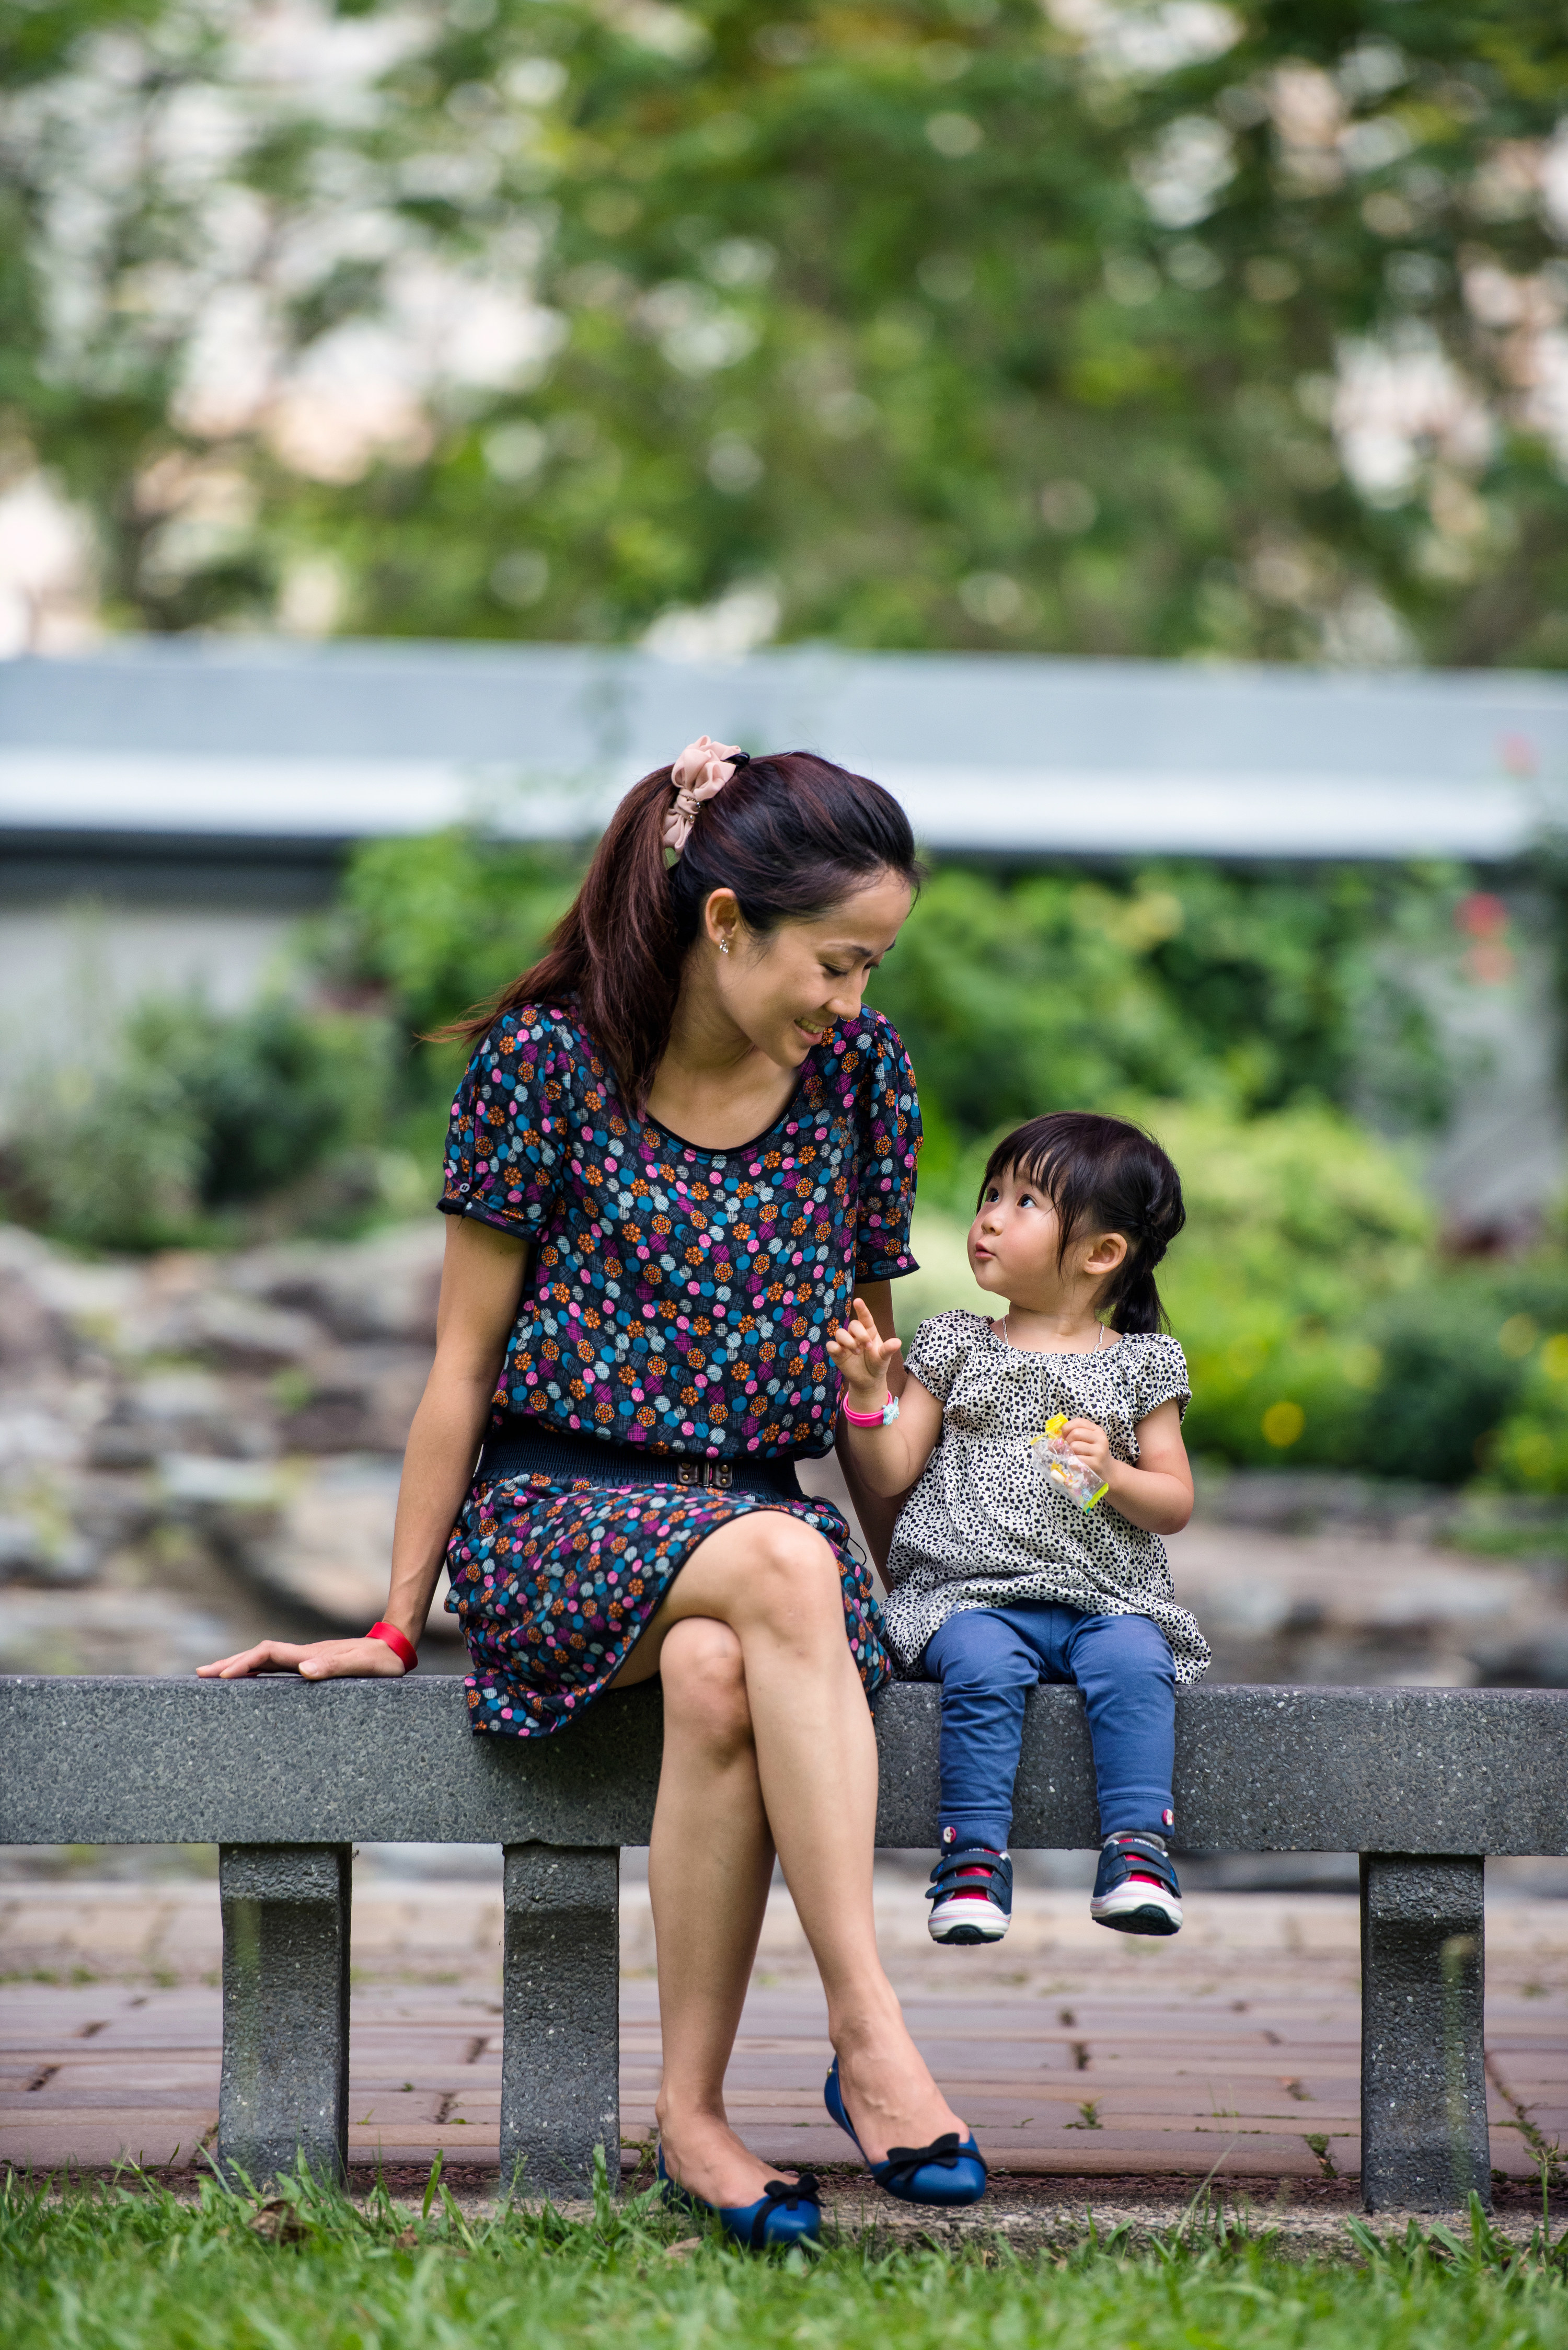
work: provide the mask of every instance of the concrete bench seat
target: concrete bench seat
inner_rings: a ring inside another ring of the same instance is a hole
[[[350,1851],[356,1841],[502,1844],[505,1925],[501,2163],[531,2190],[581,2191],[596,2145],[618,2147],[618,1847],[649,1838],[660,1751],[659,1696],[648,1688],[603,1700],[574,1729],[545,1742],[472,1737],[462,1683],[441,1679],[305,1684],[289,1676],[229,1684],[169,1679],[0,1677],[0,1843],[217,1843],[225,1955],[218,2157],[259,2178],[306,2158],[341,2175],[347,2157]],[[1568,1855],[1568,1691],[1199,1687],[1179,1691],[1176,1794],[1180,1849],[1361,1853],[1363,2197],[1370,2210],[1461,2208],[1471,2190],[1490,2200],[1482,2038],[1484,1857]],[[1099,1839],[1088,1736],[1077,1691],[1050,1687],[1030,1696],[1013,1848],[1093,1848]],[[898,1684],[878,1701],[879,1846],[935,1846],[939,1692],[929,1684]]]

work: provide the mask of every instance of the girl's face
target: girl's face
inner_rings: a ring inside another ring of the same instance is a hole
[[[968,1237],[968,1254],[978,1286],[1006,1298],[1021,1308],[1050,1313],[1088,1304],[1127,1252],[1124,1235],[1102,1232],[1079,1232],[1058,1260],[1060,1228],[1056,1209],[1048,1193],[1022,1170],[1003,1170],[988,1183]]]
[[[715,892],[704,912],[714,980],[723,1010],[754,1048],[784,1070],[798,1067],[836,1023],[857,1018],[869,975],[893,944],[910,908],[911,891],[905,880],[885,873],[818,918],[784,923],[774,932],[760,936],[748,931],[729,892]]]

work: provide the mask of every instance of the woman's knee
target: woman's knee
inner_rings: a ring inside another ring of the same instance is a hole
[[[689,1618],[673,1625],[666,1635],[659,1659],[667,1713],[673,1713],[683,1730],[700,1735],[706,1742],[720,1748],[738,1747],[751,1741],[752,1726],[741,1641],[729,1625],[711,1618]]]
[[[839,1627],[843,1618],[839,1562],[826,1540],[799,1520],[782,1512],[758,1512],[751,1521],[752,1548],[745,1581],[747,1606],[773,1630],[799,1634]]]

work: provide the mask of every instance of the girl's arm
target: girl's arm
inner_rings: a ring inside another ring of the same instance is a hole
[[[884,1573],[903,1497],[885,1497],[869,1486],[844,1440],[846,1431],[840,1419],[836,1433],[836,1452],[862,1534],[877,1567]],[[870,1314],[879,1336],[891,1340],[895,1334],[891,1281],[863,1284],[857,1294]],[[888,1366],[891,1392],[902,1397],[907,1378],[900,1357],[895,1354]]]
[[[421,1637],[449,1537],[469,1485],[525,1275],[530,1245],[473,1219],[452,1218],[448,1223],[437,1326],[436,1356],[406,1446],[393,1536],[389,1596],[382,1617],[415,1645]],[[294,1668],[307,1679],[399,1675],[404,1670],[391,1648],[379,1639],[358,1638],[301,1644],[270,1641],[200,1669],[202,1677],[240,1678],[260,1670]]]
[[[941,1435],[941,1406],[919,1379],[902,1377],[898,1418],[889,1424],[870,1428],[856,1427],[845,1418],[838,1441],[846,1458],[873,1493],[887,1498],[901,1495],[919,1477]],[[889,1373],[901,1369],[899,1339],[879,1329],[863,1298],[855,1298],[848,1324],[839,1326],[827,1341],[828,1351],[846,1384],[846,1408],[860,1412],[879,1412],[889,1399]]]
[[[1137,1528],[1158,1534],[1179,1534],[1189,1522],[1194,1502],[1192,1476],[1181,1435],[1179,1406],[1174,1400],[1162,1403],[1135,1425],[1140,1461],[1136,1468],[1113,1458],[1105,1429],[1085,1417],[1069,1419],[1064,1433],[1075,1454],[1108,1487],[1104,1500]]]

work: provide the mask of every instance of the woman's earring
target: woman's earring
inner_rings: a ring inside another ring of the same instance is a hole
[[[722,937],[719,942],[720,952],[727,955],[730,951],[729,939]]]

